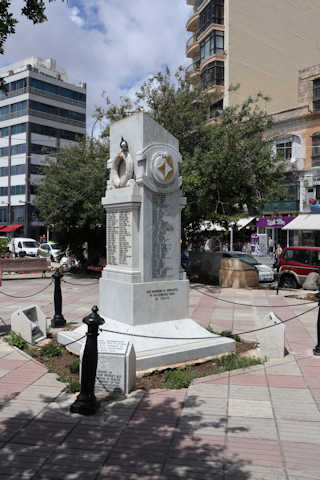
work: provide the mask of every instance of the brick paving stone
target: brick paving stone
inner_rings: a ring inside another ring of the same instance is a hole
[[[11,371],[9,370],[0,369],[0,378],[6,375]]]
[[[214,398],[214,399],[206,397],[201,398],[201,395],[197,399],[193,398],[196,396],[188,396],[185,402],[184,408],[183,409],[181,415],[203,415],[201,414],[208,415],[212,414],[215,415],[226,415],[227,411],[227,403],[225,398]]]
[[[308,421],[320,421],[320,412],[309,390],[305,389],[270,388],[270,391],[274,410],[277,418]]]
[[[268,379],[270,386],[270,387],[287,388],[299,388],[304,389],[305,387],[305,381],[303,377],[302,376],[286,375],[268,375]]]
[[[283,363],[276,365],[274,365],[266,366],[266,371],[267,375],[282,375],[289,376],[287,375],[301,376],[302,374],[300,370],[295,361],[296,360],[291,360],[290,363]]]
[[[201,395],[201,398],[209,397],[212,398],[227,398],[228,393],[228,389],[227,385],[199,383],[192,383],[188,390],[188,394],[185,401],[188,401],[188,396],[194,396]]]
[[[40,411],[44,408],[45,404],[42,402],[25,402],[19,401],[17,396],[17,400],[13,400],[8,403],[2,407],[1,412],[1,417],[8,418],[32,418],[39,414]]]
[[[236,437],[240,439],[245,438],[252,438],[272,440],[277,440],[278,437],[276,427],[273,419],[261,418],[237,417],[229,417],[228,422],[227,431],[228,437]]]
[[[279,434],[282,441],[288,441],[302,443],[307,443],[316,444],[320,445],[320,422],[307,422],[303,421],[283,420],[282,419],[278,421]],[[320,447],[319,452],[320,454]]]
[[[8,419],[0,418],[0,441],[3,442],[7,442],[28,423],[28,420],[10,419]]]
[[[100,448],[103,449],[111,448],[115,444],[121,432],[116,430],[111,427],[91,426],[83,425],[79,424],[74,427],[70,426],[69,425],[69,429],[72,429],[71,433],[68,435],[63,444],[63,446],[67,448],[80,449],[86,449],[95,450]]]
[[[320,469],[320,464],[319,445],[309,444],[311,443],[282,442],[282,445],[285,459],[288,470],[296,470],[301,471],[305,473],[311,473],[318,472],[318,476]]]
[[[19,400],[27,402],[30,401],[34,401],[51,402],[55,400],[59,396],[61,392],[65,387],[62,383],[58,388],[54,386],[53,387],[39,386],[35,386],[32,384],[22,391],[19,396]]]
[[[230,375],[230,385],[257,386],[263,386],[261,387],[267,386],[267,382],[265,376],[266,375],[248,374],[242,374],[238,372],[233,375]]]
[[[242,470],[242,476],[239,476],[239,472],[226,469],[224,480],[238,480],[241,478],[251,480],[288,480],[285,472],[283,469],[267,468],[254,465],[245,465]]]
[[[288,469],[287,471],[289,480],[319,480],[319,472],[309,472],[294,470]]]
[[[25,360],[16,360],[4,358],[0,358],[0,368],[6,370],[11,371],[25,364]]]
[[[268,418],[273,418],[272,406],[270,401],[265,401],[245,400],[239,399],[229,398],[229,404],[228,415],[231,417],[235,416],[238,417],[245,417]]]
[[[23,384],[18,385],[14,384],[12,384],[0,383],[0,405],[1,405],[5,404],[11,400],[12,400],[17,397],[18,394],[23,390],[25,385]]]
[[[270,399],[269,394],[269,390],[265,387],[259,387],[235,385],[230,385],[229,398],[246,400],[249,396],[251,400],[262,401],[269,401]]]
[[[197,420],[192,420],[184,418],[181,418],[176,429],[181,432],[191,432],[198,435],[224,435],[227,422],[227,418],[222,416],[210,416],[209,418],[203,417]]]
[[[240,443],[239,438],[228,438],[226,455],[228,459],[234,461],[238,460],[246,463],[248,462],[254,465],[264,466],[268,467],[270,464],[274,467],[283,468],[280,452],[280,448],[278,442],[269,440],[249,439],[242,438]]]
[[[24,428],[23,431],[17,433],[13,440],[15,443],[24,444],[46,446],[53,446],[61,444],[69,433],[73,427],[73,425],[69,423],[60,423],[56,422],[52,423],[47,422],[43,422],[40,420],[34,420]]]
[[[185,465],[170,461],[171,462],[167,462],[164,468],[163,473],[166,479],[173,480],[179,479],[198,480],[224,480],[223,461],[213,462],[203,462],[201,466],[201,464],[194,464]]]

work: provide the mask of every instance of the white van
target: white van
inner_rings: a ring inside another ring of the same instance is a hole
[[[16,238],[12,238],[11,242],[9,244],[9,251],[15,255],[16,257],[19,256],[32,256],[34,257],[38,255],[38,251],[39,243],[33,239],[29,238],[15,237]]]

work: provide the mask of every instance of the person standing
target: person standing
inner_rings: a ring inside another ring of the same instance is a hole
[[[273,254],[274,246],[274,241],[272,237],[269,237],[268,245],[269,249],[269,254],[271,255]]]

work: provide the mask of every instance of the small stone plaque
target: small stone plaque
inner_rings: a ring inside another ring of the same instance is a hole
[[[95,387],[95,392],[100,393],[107,392],[123,394],[127,394],[135,388],[136,376],[136,358],[134,348],[131,343],[124,341],[102,340],[98,340],[98,360]],[[81,364],[82,362],[84,347],[83,345],[80,355]]]
[[[285,354],[285,326],[277,315],[272,312],[270,312],[263,318],[262,322],[261,327],[265,327],[270,326],[270,328],[266,328],[257,332],[257,336],[259,344],[260,357],[263,358],[272,359],[283,358]]]
[[[11,330],[19,334],[30,344],[34,344],[43,339],[47,337],[47,323],[46,318],[40,308],[36,304],[31,306],[16,310],[11,317]]]

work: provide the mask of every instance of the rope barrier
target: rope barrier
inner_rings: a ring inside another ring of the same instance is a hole
[[[198,340],[213,339],[213,336],[203,337],[161,337],[153,336],[138,334],[134,334],[127,332],[123,332],[115,331],[107,329],[98,329],[101,331],[105,331],[111,333],[136,337],[143,338],[157,339],[166,340]],[[240,332],[235,332],[234,335],[242,335],[252,333],[270,328],[280,325],[278,324],[274,324],[248,331]],[[281,320],[280,318],[280,323],[283,324],[295,319],[314,310],[315,310],[319,307],[317,306],[308,310],[286,320]]]
[[[72,344],[77,342],[86,337],[86,334],[81,337],[73,341],[66,344],[60,344],[64,347],[66,347]]]
[[[79,284],[72,283],[67,281],[63,279],[62,282],[63,282],[70,285],[75,286],[84,286],[97,285],[98,283],[96,282]],[[97,280],[99,280],[98,278]]]
[[[230,304],[241,306],[251,307],[262,308],[286,308],[290,307],[308,305],[313,304],[318,302],[316,301],[312,301],[287,305],[255,305],[251,304],[239,303],[224,299],[215,296],[211,294],[206,293],[204,290],[198,289],[198,291],[204,295],[217,300]]]
[[[17,296],[6,293],[1,290],[0,289],[0,293],[6,296],[13,298],[23,299],[24,298],[29,298],[37,295],[41,293],[51,286],[53,282],[53,280],[51,280],[49,284],[45,287],[39,291],[33,294],[24,296]]]

